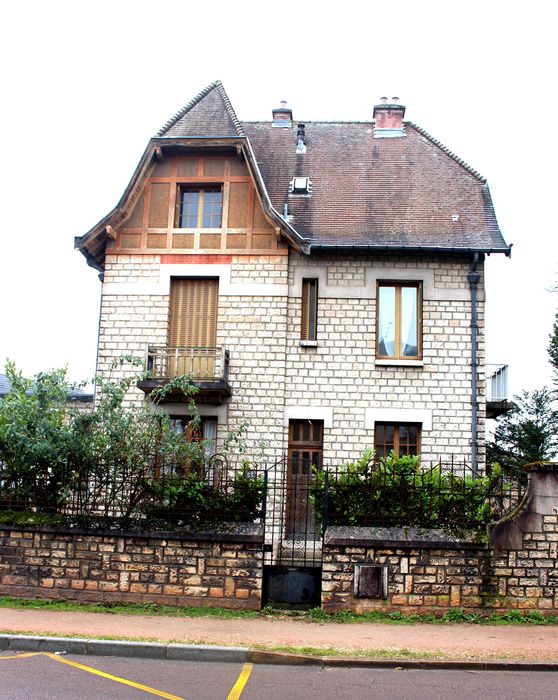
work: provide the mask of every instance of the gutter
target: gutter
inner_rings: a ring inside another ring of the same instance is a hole
[[[309,253],[318,252],[345,252],[364,253],[387,252],[392,253],[397,252],[414,253],[468,254],[466,255],[495,254],[504,254],[508,257],[511,257],[512,245],[501,248],[442,247],[436,246],[400,246],[388,244],[380,245],[354,244],[309,244]]]

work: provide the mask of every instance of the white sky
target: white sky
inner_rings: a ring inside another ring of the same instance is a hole
[[[73,248],[73,237],[82,235],[116,205],[150,137],[182,106],[211,81],[221,79],[240,119],[267,119],[280,99],[287,99],[296,119],[372,119],[372,107],[382,95],[398,95],[407,107],[406,118],[419,124],[487,178],[505,240],[514,244],[513,257],[493,256],[487,260],[487,360],[510,364],[511,392],[540,387],[551,380],[546,350],[558,297],[547,290],[558,282],[555,205],[557,149],[551,119],[557,108],[555,29],[548,12],[554,4],[537,0],[527,4],[494,0],[459,2],[313,2],[193,2],[105,0],[89,3],[53,1],[4,3],[0,11],[2,83],[0,125],[3,141],[0,172],[0,363],[11,357],[26,375],[67,364],[72,380],[91,378],[94,372],[100,291],[96,273]]]

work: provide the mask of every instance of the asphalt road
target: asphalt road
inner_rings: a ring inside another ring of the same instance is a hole
[[[335,668],[226,664],[110,657],[74,656],[55,657],[47,654],[17,654],[6,652],[0,654],[0,700],[132,700],[151,697],[161,697],[173,700],[283,700],[291,698],[306,700],[368,700],[382,698],[393,700],[453,700],[486,698],[492,700],[550,700],[558,697],[558,673],[550,672],[456,671]]]

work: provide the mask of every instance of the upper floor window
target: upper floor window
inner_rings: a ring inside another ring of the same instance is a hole
[[[422,354],[421,329],[421,287],[419,282],[380,282],[378,286],[377,303],[377,354],[378,358],[401,359],[420,359]]]
[[[315,341],[317,338],[317,317],[318,295],[318,279],[303,279],[302,284],[301,317],[301,340],[306,340]]]
[[[179,189],[178,208],[178,215],[177,228],[221,228],[222,197],[222,191],[220,187],[202,188],[197,188],[182,186]]]

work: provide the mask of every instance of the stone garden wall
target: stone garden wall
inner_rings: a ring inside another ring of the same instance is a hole
[[[131,533],[90,533],[50,528],[30,529],[2,526],[0,530],[0,595],[27,598],[44,598],[70,600],[82,602],[92,601],[165,604],[197,606],[204,605],[234,608],[259,609],[261,605],[262,552],[262,533],[258,526],[232,534],[206,533],[188,536],[165,533],[139,535]]]
[[[344,527],[330,527],[326,534],[323,551],[322,606],[329,611],[352,609],[360,612],[373,609],[425,610],[462,607],[467,609],[492,608],[536,609],[543,611],[558,611],[558,464],[540,464],[529,466],[530,478],[528,490],[521,504],[504,520],[489,529],[489,542],[483,544],[451,537],[441,531],[419,531],[412,529],[391,529]],[[367,595],[366,586],[361,586],[362,565],[376,568],[378,579],[373,595]]]

